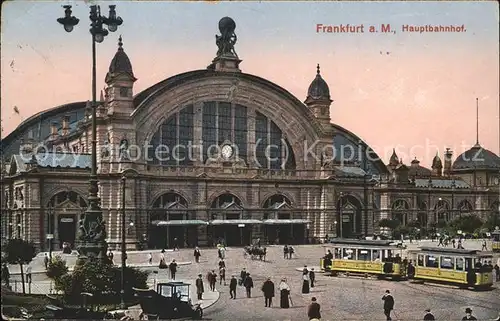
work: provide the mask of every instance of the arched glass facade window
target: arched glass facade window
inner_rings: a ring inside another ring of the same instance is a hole
[[[408,216],[410,207],[407,201],[405,200],[396,200],[392,205],[392,219],[398,220],[403,226],[407,225],[409,217]]]
[[[201,155],[197,158],[205,164],[209,158],[215,158],[219,152],[221,146],[225,143],[230,143],[235,149],[235,156],[245,161],[246,165],[256,165],[264,169],[295,169],[296,163],[291,145],[284,137],[283,133],[277,125],[270,119],[257,111],[255,117],[248,117],[248,107],[226,102],[204,102],[200,115],[194,115],[194,110],[192,105],[186,107],[165,121],[150,140],[147,155],[148,163],[160,165],[179,166],[186,166],[193,165],[194,158],[200,151],[199,146],[192,146],[194,141],[202,141]],[[195,117],[200,117],[201,124],[195,124]],[[254,126],[256,131],[252,134],[248,130]],[[201,125],[201,131],[196,131],[195,127]],[[250,159],[250,155],[255,155],[255,159]],[[254,151],[249,150],[253,145]]]
[[[380,173],[371,161],[367,159],[366,154],[365,147],[361,146],[360,143],[356,142],[345,136],[341,134],[336,134],[333,139],[335,161],[339,162],[341,164],[353,163],[357,164],[367,172],[372,175],[380,175]]]
[[[420,201],[419,204],[418,209],[417,220],[421,228],[422,227],[426,227],[428,222],[428,206],[426,202],[424,201]]]
[[[149,163],[161,165],[180,166],[192,165],[193,161],[190,156],[194,154],[189,152],[189,148],[193,148],[194,118],[193,105],[188,105],[179,112],[174,114],[161,125],[150,141],[148,148],[147,157]]]
[[[85,200],[77,193],[73,191],[63,191],[58,193],[52,197],[51,198],[47,204],[48,209],[49,208],[56,208],[69,201],[70,202],[82,208],[86,208],[87,204]]]
[[[242,203],[240,199],[234,195],[229,193],[226,193],[219,196],[212,202],[211,207],[211,220],[220,219],[230,220],[233,219],[240,219],[243,209]]]

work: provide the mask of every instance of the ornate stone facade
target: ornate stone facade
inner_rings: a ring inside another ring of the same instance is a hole
[[[446,159],[443,174],[440,160],[435,160],[432,172],[414,162],[408,167],[400,162],[395,152],[387,167],[369,147],[351,132],[330,122],[330,91],[318,68],[304,104],[280,86],[259,77],[243,73],[234,57],[218,56],[208,69],[192,71],[171,77],[133,96],[134,73],[121,43],[106,78],[107,85],[98,106],[97,135],[99,194],[110,245],[119,244],[121,237],[121,217],[125,214],[127,241],[132,246],[171,247],[176,238],[180,246],[209,245],[221,238],[231,245],[246,244],[259,238],[265,242],[300,243],[324,239],[325,235],[351,237],[379,233],[378,220],[395,217],[405,225],[418,220],[423,228],[441,220],[446,221],[465,213],[474,213],[484,218],[498,212],[500,158],[489,155],[487,166],[477,168],[460,161],[455,169]],[[91,131],[88,105],[84,102],[65,105],[30,118],[2,141],[2,151],[11,158],[3,159],[2,174],[2,234],[5,238],[20,237],[32,240],[43,249],[47,248],[47,234],[53,234],[56,249],[63,242],[76,243],[77,224],[85,210],[90,160]],[[62,118],[62,126],[52,123]]]

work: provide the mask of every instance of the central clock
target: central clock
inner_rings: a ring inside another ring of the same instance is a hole
[[[223,145],[221,151],[222,157],[227,160],[228,159],[233,155],[234,151],[232,146],[230,145]]]

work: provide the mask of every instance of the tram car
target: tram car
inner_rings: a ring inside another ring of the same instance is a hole
[[[492,263],[492,254],[487,252],[483,252],[476,250],[456,249],[428,247],[423,247],[418,250],[410,252],[410,256],[415,263],[413,271],[407,276],[411,279],[427,282],[441,283],[460,286],[464,288],[475,288],[473,289],[490,288],[493,284]]]
[[[343,239],[336,239],[324,246],[327,252],[325,256],[320,261],[320,268],[326,273],[335,276],[340,272],[351,273],[349,274],[375,275],[381,278],[389,278],[393,280],[400,280],[404,275],[404,269],[402,265],[402,253],[403,247],[389,240],[365,240]]]
[[[500,252],[500,230],[495,230],[495,231],[491,233],[492,249],[493,252]]]

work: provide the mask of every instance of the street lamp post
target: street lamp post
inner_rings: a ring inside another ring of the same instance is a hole
[[[125,236],[126,230],[125,220],[126,212],[125,208],[126,194],[125,196],[126,188],[126,177],[124,174],[121,179],[122,183],[122,207],[121,242],[121,292],[120,290],[121,296],[121,303],[120,305],[122,309],[126,309],[125,298],[125,283],[124,279],[125,277],[126,255],[126,240]]]
[[[96,86],[96,42],[100,44],[109,33],[103,26],[108,25],[109,31],[113,32],[117,30],[117,27],[123,23],[122,19],[116,16],[115,5],[110,5],[108,17],[101,15],[100,5],[90,5],[90,17],[91,25],[90,32],[92,36],[92,141],[92,162],[89,188],[88,207],[86,211],[81,225],[79,238],[81,242],[79,249],[79,259],[84,260],[88,258],[92,258],[105,259],[107,250],[106,235],[98,193],[97,160],[96,139],[97,133],[96,111],[97,107]],[[73,16],[70,4],[65,6],[65,16],[56,20],[64,26],[65,31],[71,32],[75,26],[79,23],[79,19]]]
[[[339,224],[340,224],[339,228],[340,234],[340,238],[343,238],[343,194],[341,191],[339,194],[339,199],[338,203],[339,209]]]

